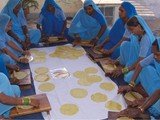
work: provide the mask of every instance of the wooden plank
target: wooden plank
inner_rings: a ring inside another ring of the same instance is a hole
[[[31,87],[31,80],[30,69],[22,69],[19,71],[27,73],[27,75],[24,79],[20,80],[20,81],[19,85],[21,89],[30,89]],[[16,72],[13,72],[13,76],[15,76]]]
[[[18,108],[18,109],[17,111],[16,107],[12,108],[10,112],[10,118],[15,118],[13,117],[21,116],[25,115],[30,114],[41,112],[47,112],[49,114],[50,109],[51,111],[51,107],[47,97],[46,94],[40,94],[36,95],[30,96],[27,97],[31,97],[39,100],[40,102],[40,104],[38,108],[32,108],[28,110]]]
[[[75,45],[77,45],[87,47],[93,47],[95,45],[91,44],[90,45],[90,40],[82,40],[79,42],[78,43],[75,39],[72,44]]]

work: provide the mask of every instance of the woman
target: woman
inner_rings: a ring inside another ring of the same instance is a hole
[[[80,42],[80,40],[91,40],[90,44],[98,44],[100,43],[108,36],[109,32],[109,31],[106,20],[99,8],[96,5],[92,0],[85,0],[83,8],[80,9],[73,19],[71,25],[69,29],[69,34],[77,41],[75,42]]]
[[[20,90],[18,86],[14,85],[11,85],[7,77],[2,73],[0,73],[0,120],[2,117],[7,118],[9,117],[10,109],[14,107],[16,105],[31,105],[37,107],[39,106],[39,101],[35,100],[36,99],[23,98],[19,98],[20,94]]]
[[[152,115],[153,114],[154,115],[153,109],[152,112],[151,110],[153,106],[156,106],[157,104],[157,110],[160,110],[160,103],[159,105],[160,101],[159,99],[160,97],[160,89],[156,90],[149,98],[147,98],[142,102],[140,103],[139,101],[136,107],[130,107],[126,109],[121,111],[119,114],[119,116],[127,116],[133,118],[141,118],[148,119],[152,119],[152,116],[146,115],[144,117],[144,113],[149,109],[149,112],[150,110]],[[160,113],[157,114],[159,117]],[[135,105],[134,103],[136,102],[133,102],[134,106]]]
[[[127,2],[123,2],[119,8],[119,17],[113,26],[109,33],[109,35],[104,42],[103,42],[97,46],[96,47],[97,49],[101,49],[99,50],[104,54],[113,54],[111,55],[112,59],[115,59],[120,56],[120,51],[119,47],[122,42],[129,39],[130,32],[128,30],[126,24],[129,18],[130,18],[135,15],[137,15],[136,9],[135,8],[131,3]]]
[[[151,54],[151,48],[152,44],[155,39],[152,32],[149,27],[146,23],[142,17],[136,15],[129,19],[128,23],[127,21],[127,26],[129,30],[132,34],[130,38],[130,41],[126,41],[121,44],[120,49],[120,64],[126,67],[122,68],[118,68],[117,70],[113,71],[113,76],[118,76],[124,74],[124,80],[128,83],[130,82],[133,75],[134,69],[139,61],[140,61]],[[137,81],[138,83],[138,80]]]
[[[156,40],[158,41],[153,42],[152,47],[153,54],[152,54],[143,60],[138,64],[136,68],[133,76],[131,81],[129,85],[125,86],[120,86],[119,89],[119,93],[121,93],[132,90],[132,88],[136,85],[137,79],[138,75],[139,76],[139,80],[140,84],[144,87],[145,90],[148,94],[150,97],[156,90],[160,89],[160,57],[160,39]],[[149,109],[150,112],[155,115],[155,116],[160,115],[160,100],[158,100],[158,102]]]
[[[67,38],[68,36],[68,30],[66,26],[67,26],[67,21],[65,16],[62,10],[57,3],[53,0],[45,0],[45,2],[41,11],[38,22],[37,23],[37,27],[41,32],[45,36],[62,36]],[[40,26],[41,24],[42,28],[41,30]]]
[[[12,20],[13,24],[12,25],[12,31],[15,35],[11,34],[9,35],[13,35],[12,36],[16,41],[20,48],[24,47],[25,49],[29,49],[31,43],[32,44],[38,44],[39,40],[41,37],[40,31],[38,30],[29,30],[28,32],[28,28],[21,5],[21,0],[9,0],[5,7],[3,8],[2,13],[4,13],[10,16]],[[15,37],[16,34],[17,37]],[[19,39],[16,38],[18,37]]]
[[[19,58],[19,57],[21,54],[26,55],[30,55],[30,53],[25,51],[20,48],[15,44],[14,43],[11,39],[6,32],[9,30],[7,29],[10,29],[12,24],[10,20],[10,17],[8,15],[4,14],[0,14],[0,55],[3,59],[5,63],[6,64],[8,64],[15,65],[17,60],[17,62],[25,63],[28,63],[28,60],[25,58]]]

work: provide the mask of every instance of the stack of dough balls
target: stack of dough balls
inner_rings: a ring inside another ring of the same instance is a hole
[[[73,76],[79,79],[78,82],[79,85],[84,86],[88,86],[94,83],[99,82],[103,79],[101,77],[97,75],[92,75],[98,72],[99,71],[95,68],[91,67],[88,68],[87,68],[83,71],[78,71],[74,73],[73,72]]]
[[[55,51],[48,56],[53,57],[57,57],[63,59],[68,59],[75,60],[82,56],[83,54],[83,50],[78,50],[74,48],[72,48],[68,46],[61,46],[57,47]]]
[[[34,77],[34,79],[35,81],[40,82],[46,82],[44,83],[40,85],[39,85],[38,89],[43,92],[47,92],[52,91],[55,87],[55,85],[51,83],[46,83],[50,78],[48,74],[47,74],[49,71],[49,69],[45,67],[40,67],[36,69],[35,72],[36,73],[38,74]]]

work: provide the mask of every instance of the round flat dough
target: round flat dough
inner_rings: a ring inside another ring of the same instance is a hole
[[[97,69],[93,67],[88,67],[90,68],[86,68],[85,71],[87,74],[91,74],[90,73],[94,74],[98,72],[98,70]]]
[[[94,75],[89,75],[91,76],[87,76],[87,81],[89,81],[91,83],[98,82],[102,81],[102,78],[100,76]]]
[[[34,62],[45,62],[46,58],[43,56],[35,56],[34,58]]]
[[[87,75],[88,77],[87,73],[86,73],[82,71],[78,71],[74,73],[73,72],[73,76],[77,78],[86,78]]]
[[[44,82],[49,80],[50,78],[48,74],[39,74],[35,76],[34,79],[35,80],[39,82]]]
[[[78,106],[74,104],[65,104],[60,107],[60,112],[65,115],[71,116],[77,113],[79,110]]]
[[[29,52],[31,53],[35,53],[40,52],[38,50],[34,49],[30,49]]]
[[[118,103],[114,101],[108,101],[105,105],[106,108],[110,110],[122,110],[122,106]]]
[[[137,92],[129,91],[131,92],[128,92],[124,95],[125,99],[129,100],[127,101],[132,101],[133,103],[134,100],[143,98],[143,96]]]
[[[52,91],[55,87],[55,85],[51,83],[43,83],[45,84],[41,84],[38,88],[40,91],[44,92],[48,92]]]
[[[57,54],[53,53],[49,54],[50,57],[57,57]]]
[[[44,56],[48,53],[44,52],[36,52],[35,54],[38,56]]]
[[[71,95],[76,98],[82,98],[86,97],[88,93],[87,90],[79,88],[75,88],[74,90],[73,88],[70,92]]]
[[[33,108],[33,106],[29,105],[18,105],[17,107],[21,109],[28,110]]]
[[[35,73],[40,74],[44,74],[49,72],[49,69],[46,67],[40,67],[36,69],[35,72]]]
[[[27,73],[22,71],[18,72],[17,71],[14,75],[16,78],[20,80],[25,78],[26,76],[27,78]]]
[[[107,91],[111,91],[115,89],[115,85],[113,83],[109,82],[107,83],[102,83],[100,84],[100,88],[102,88],[102,89]]]
[[[78,80],[78,84],[82,86],[89,86],[93,83],[86,80],[88,79],[85,78],[80,79]]]
[[[109,64],[107,65],[103,65],[103,68],[107,70],[110,70],[111,71],[116,69],[117,68],[116,65]]]
[[[104,94],[100,93],[96,93],[92,95],[91,98],[94,102],[104,102],[109,98]]]

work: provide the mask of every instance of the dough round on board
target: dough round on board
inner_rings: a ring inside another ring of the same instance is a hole
[[[106,108],[110,110],[122,110],[122,106],[118,103],[114,101],[110,100],[112,101],[108,101],[105,105]]]
[[[50,78],[48,74],[39,74],[35,76],[34,79],[35,80],[39,82],[44,82],[49,80]]]
[[[88,76],[86,72],[82,71],[78,71],[74,73],[73,72],[73,76],[77,78],[86,78],[86,76]]]
[[[107,82],[109,83],[105,82],[100,84],[100,88],[102,88],[102,89],[107,91],[111,91],[115,89],[115,85],[113,83],[109,82]]]
[[[82,98],[86,97],[88,93],[87,90],[79,88],[75,88],[74,90],[73,88],[70,92],[71,95],[76,98]]]
[[[40,85],[39,85],[38,89],[43,92],[48,92],[52,91],[55,87],[55,85],[51,83],[45,83]]]
[[[90,73],[94,74],[98,72],[98,70],[97,69],[93,67],[88,67],[90,68],[86,68],[85,71],[86,73],[90,74]]]
[[[25,78],[26,76],[27,78],[27,73],[22,71],[18,72],[17,71],[14,75],[16,78],[20,80]]]
[[[94,47],[93,52],[99,55],[103,54],[103,53],[99,51],[95,48]]]
[[[34,62],[45,62],[46,58],[43,56],[35,56],[34,58]]]
[[[116,69],[117,68],[116,65],[109,64],[107,65],[103,65],[103,68],[107,70],[110,70],[111,71]]]
[[[91,76],[87,76],[87,81],[89,81],[91,83],[98,82],[102,81],[102,78],[100,76],[94,75],[89,75]]]
[[[125,99],[129,100],[127,101],[132,101],[132,102],[137,99],[143,98],[144,97],[140,94],[136,92],[131,91],[129,92],[128,92],[124,95]]]
[[[33,106],[29,105],[18,105],[17,107],[21,109],[28,110],[33,108]]]
[[[92,95],[91,98],[94,102],[104,102],[109,98],[104,94],[100,93],[96,93]]]
[[[44,74],[49,72],[49,69],[46,67],[40,67],[36,69],[35,72],[35,73],[40,74]]]
[[[74,104],[65,104],[60,107],[60,112],[65,115],[71,116],[77,113],[79,110],[78,106]]]

